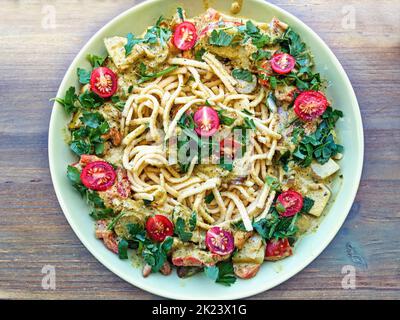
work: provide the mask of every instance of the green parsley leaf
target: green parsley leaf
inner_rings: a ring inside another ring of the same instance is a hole
[[[176,235],[184,242],[187,242],[191,240],[193,234],[191,232],[187,232],[186,229],[186,224],[184,219],[180,217],[178,217],[176,221],[174,230]]]
[[[79,82],[84,85],[89,83],[90,81],[91,75],[91,71],[88,71],[84,69],[79,68],[77,69],[77,73],[79,80]]]
[[[222,30],[217,31],[217,30],[214,29],[211,34],[211,36],[209,39],[209,44],[212,45],[220,47],[224,47],[228,46],[232,43],[233,37],[233,36],[228,34]]]
[[[252,82],[253,80],[253,75],[249,70],[243,69],[234,69],[232,72],[232,76],[237,79],[240,80],[242,80],[248,82]]]
[[[126,57],[130,55],[132,53],[133,47],[137,44],[144,42],[144,40],[142,39],[136,38],[132,33],[128,33],[126,39],[127,37],[127,42],[125,46],[124,45],[125,51],[125,53]]]
[[[277,178],[271,176],[267,176],[266,178],[266,182],[271,189],[275,191],[279,191],[281,189],[281,185]]]
[[[209,204],[213,201],[215,197],[213,193],[211,192],[207,195],[206,195],[204,199],[205,203]]]
[[[121,239],[118,243],[118,254],[120,259],[128,259],[128,243],[125,239]]]
[[[224,111],[225,110],[221,109],[217,111],[220,121],[221,124],[223,125],[230,126],[234,123],[236,119],[229,117],[224,115]]]
[[[306,214],[309,213],[313,206],[315,201],[312,199],[308,197],[304,197],[303,200],[303,206],[301,210],[301,214],[302,213]]]
[[[236,277],[234,273],[233,265],[231,261],[224,261],[219,263],[215,266],[205,267],[204,271],[207,277],[216,282],[225,286],[230,286],[235,283],[237,278]]]
[[[78,96],[78,99],[83,109],[96,109],[103,105],[105,100],[93,92],[88,90]]]
[[[67,168],[67,176],[70,181],[74,184],[81,184],[80,174],[81,174],[79,170],[75,167],[69,165]]]
[[[91,54],[88,54],[86,57],[88,61],[89,61],[93,68],[101,67],[106,59],[106,57],[103,57]]]
[[[204,48],[201,48],[195,52],[195,59],[198,61],[203,61],[202,57],[203,55],[206,51]]]
[[[196,212],[192,212],[191,216],[189,220],[189,229],[192,233],[194,231],[197,225],[197,216]]]
[[[70,87],[66,92],[64,99],[59,98],[55,98],[54,100],[61,104],[63,107],[66,114],[70,115],[78,110],[76,103],[78,99],[78,97],[75,90],[75,87]]]

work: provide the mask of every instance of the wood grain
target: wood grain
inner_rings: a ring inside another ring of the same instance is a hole
[[[123,0],[115,1],[19,1],[3,0],[0,9],[0,113],[0,269],[0,298],[95,299],[156,299],[160,298],[125,283],[101,265],[82,245],[70,228],[57,202],[49,174],[47,154],[47,132],[51,109],[48,99],[54,96],[67,68],[79,50],[97,30],[113,17],[130,7],[134,1]],[[317,32],[329,45],[342,63],[349,75],[359,100],[365,128],[365,166],[362,180],[356,200],[345,224],[329,247],[308,267],[290,280],[272,290],[258,295],[254,299],[320,299],[358,299],[365,298],[400,299],[400,116],[400,1],[347,0],[329,1],[316,0],[284,1],[271,1],[299,17]],[[57,287],[55,291],[43,291],[41,268],[47,264],[55,265],[57,272]],[[357,270],[357,290],[342,290],[342,266],[352,264]],[[43,7],[49,4],[57,9],[57,29],[42,29]],[[349,30],[342,27],[343,16],[349,5],[355,7],[356,27]]]

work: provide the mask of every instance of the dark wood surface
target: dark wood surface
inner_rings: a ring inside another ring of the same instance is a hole
[[[48,100],[54,96],[67,68],[79,50],[96,31],[113,17],[132,6],[133,1],[124,0],[114,1],[22,1],[3,0],[0,9],[0,220],[0,298],[42,298],[157,299],[158,297],[131,286],[103,267],[82,245],[69,226],[58,204],[49,175],[47,152],[47,137],[51,106]],[[278,0],[273,2],[299,17],[317,32],[330,46],[348,73],[358,97],[365,127],[365,164],[361,185],[354,205],[342,229],[326,250],[302,272],[283,284],[253,298],[260,299],[284,298],[289,299],[301,298],[308,299],[368,298],[399,299],[400,295],[400,67],[400,1],[345,0],[331,1],[314,0],[288,1]],[[47,264],[56,266],[56,291],[41,289],[42,267]],[[356,290],[343,290],[341,284],[343,276],[341,270],[344,265],[353,265],[357,271]],[[42,22],[47,3],[55,7],[57,25],[55,29],[43,29]],[[347,11],[354,7],[356,20],[355,29],[343,28],[342,20]]]

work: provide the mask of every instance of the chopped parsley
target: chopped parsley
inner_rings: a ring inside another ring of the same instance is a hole
[[[108,123],[100,113],[96,112],[88,112],[84,111],[79,119],[82,121],[83,125],[78,128],[71,131],[71,138],[72,136],[70,147],[73,152],[79,156],[83,154],[94,154],[99,155],[103,154],[104,150],[104,140],[101,136],[109,132],[110,128]]]
[[[302,167],[308,167],[314,159],[320,164],[324,164],[329,161],[329,159],[339,153],[343,153],[343,146],[336,144],[332,131],[338,119],[343,116],[342,112],[328,107],[322,117],[323,120],[314,133],[303,137],[293,153],[293,158],[295,162]]]

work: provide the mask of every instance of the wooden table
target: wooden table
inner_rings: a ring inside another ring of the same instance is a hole
[[[96,31],[114,16],[131,7],[133,1],[124,0],[114,1],[81,1],[3,0],[0,9],[0,113],[0,298],[46,298],[153,299],[157,297],[128,284],[103,267],[82,245],[69,226],[56,199],[49,173],[47,153],[47,137],[51,106],[49,98],[54,97],[67,68],[79,50]],[[293,13],[318,32],[336,54],[348,73],[358,97],[364,121],[366,146],[364,173],[356,201],[342,229],[326,250],[301,273],[274,289],[258,295],[255,299],[283,299],[391,298],[400,299],[400,40],[400,1],[345,0],[329,1],[325,0],[271,1]],[[341,272],[344,265],[353,265],[357,271],[356,290],[343,290],[341,284],[343,276]],[[56,290],[42,290],[42,269],[43,265],[54,265],[56,269]],[[45,14],[56,9],[56,29],[45,29],[42,25]],[[344,17],[353,10],[356,18],[354,30]]]

